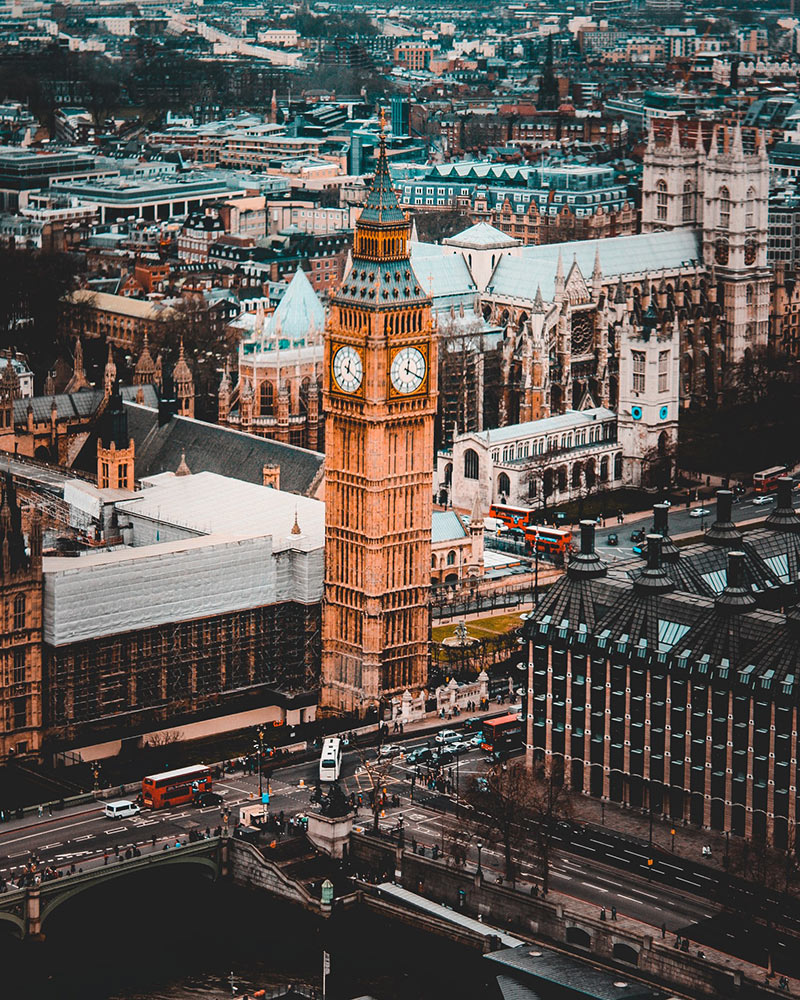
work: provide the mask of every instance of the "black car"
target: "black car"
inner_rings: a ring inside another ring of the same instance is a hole
[[[635,543],[642,542],[645,540],[645,531],[642,529],[635,529],[631,534],[631,541]]]
[[[204,791],[196,794],[193,799],[192,803],[194,807],[204,807],[223,804],[223,796],[212,791]]]
[[[617,546],[619,541],[618,534],[613,532],[607,536],[607,546]]]

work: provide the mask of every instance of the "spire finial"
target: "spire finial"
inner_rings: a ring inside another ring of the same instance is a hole
[[[298,521],[298,512],[296,506],[295,511],[294,523],[290,533],[296,536],[302,534]]]
[[[379,114],[379,118],[382,137],[384,139],[387,126],[387,122],[385,108],[381,106]]]

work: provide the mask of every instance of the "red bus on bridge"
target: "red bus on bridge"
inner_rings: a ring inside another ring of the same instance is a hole
[[[480,747],[490,753],[505,755],[523,747],[523,724],[520,714],[515,713],[484,720],[482,724],[483,741]]]
[[[201,764],[165,772],[145,777],[142,782],[142,799],[145,807],[155,809],[190,803],[199,793],[212,791],[212,773],[210,767]]]

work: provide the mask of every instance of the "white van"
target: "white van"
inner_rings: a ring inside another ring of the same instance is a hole
[[[463,740],[463,735],[453,730],[445,729],[438,732],[435,737],[435,742],[442,744],[448,744]]]
[[[134,802],[127,800],[119,800],[106,803],[104,810],[104,815],[109,818],[115,819],[132,817],[140,814],[140,807]]]

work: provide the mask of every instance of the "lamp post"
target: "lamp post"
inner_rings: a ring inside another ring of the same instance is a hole
[[[259,727],[257,731],[257,741],[256,746],[258,758],[258,769],[259,791],[259,801],[263,806],[263,782],[262,759],[264,732],[262,727]]]
[[[483,844],[479,841],[476,846],[477,846],[478,858],[477,870],[476,874],[479,879],[482,878],[481,855]]]
[[[401,813],[398,817],[398,846],[402,849],[404,845],[404,818]]]

